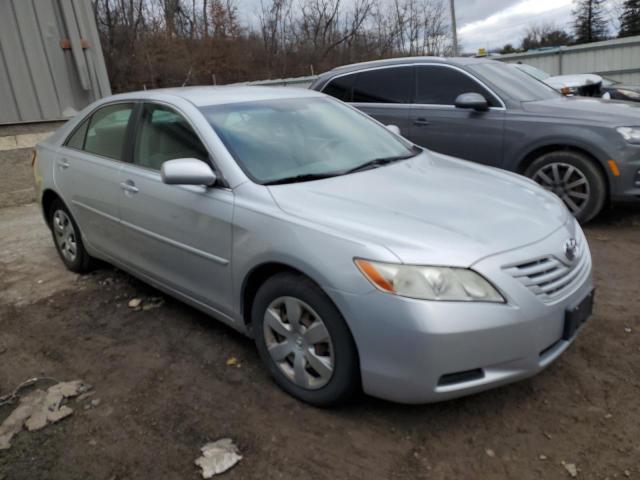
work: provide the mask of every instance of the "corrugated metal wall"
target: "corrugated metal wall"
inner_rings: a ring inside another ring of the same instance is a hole
[[[67,119],[94,100],[111,94],[107,73],[90,0],[0,0],[0,123],[13,123]]]
[[[595,73],[607,76],[620,81],[635,83],[640,83],[640,36],[626,38],[569,47],[562,47],[544,51],[504,55],[490,58],[512,63],[520,61],[541,69],[552,75],[556,75],[580,73]]]

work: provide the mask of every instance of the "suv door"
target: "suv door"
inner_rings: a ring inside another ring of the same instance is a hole
[[[503,143],[505,110],[502,101],[468,73],[452,65],[416,65],[416,88],[413,108],[410,113],[411,126],[408,138],[417,144],[434,151],[488,165],[502,166],[503,158]],[[455,100],[460,94],[473,92],[483,95],[488,101],[490,109],[482,112],[474,110],[455,108]]]
[[[234,200],[232,191],[220,186],[209,187],[165,184],[161,181],[160,168],[165,161],[180,158],[196,158],[213,166],[208,151],[186,118],[174,109],[162,104],[146,102],[140,104],[132,149],[132,162],[123,166],[121,173],[122,188],[120,205],[122,222],[128,246],[128,262],[138,271],[165,286],[185,295],[191,300],[227,314],[231,313],[231,273],[229,264],[231,252],[231,226]]]
[[[412,66],[397,66],[367,70],[334,78],[323,88],[323,92],[350,103],[385,125],[392,124],[398,126],[403,135],[408,135],[410,128],[409,116],[411,96],[414,89],[413,70]]]
[[[94,250],[118,259],[123,246],[121,228],[119,221],[120,170],[123,164],[130,121],[135,104],[130,102],[105,105],[99,108],[80,124],[74,130],[60,149],[54,170],[54,181],[57,189],[75,218],[82,233],[84,242],[90,250]]]

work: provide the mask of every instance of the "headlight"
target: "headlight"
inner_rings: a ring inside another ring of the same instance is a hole
[[[418,266],[375,262],[356,258],[355,263],[367,279],[378,289],[385,292],[405,297],[428,300],[461,301],[475,301],[505,303],[504,299],[496,289],[483,277],[470,269],[450,267]]]
[[[640,99],[640,92],[638,92],[626,89],[618,89],[617,91],[621,94],[627,97],[635,99]]]
[[[615,130],[617,130],[627,142],[634,144],[640,144],[640,127],[619,127]]]

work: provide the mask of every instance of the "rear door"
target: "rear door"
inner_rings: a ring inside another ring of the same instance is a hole
[[[120,177],[120,170],[123,164],[130,122],[135,103],[130,102],[109,104],[99,108],[78,126],[70,135],[59,152],[54,169],[54,181],[57,189],[70,209],[82,232],[83,239],[90,249],[96,250],[111,257],[119,258],[123,250],[122,231],[119,223]]]
[[[231,313],[231,275],[230,271],[231,241],[231,227],[233,208],[233,194],[231,190],[220,186],[211,187],[163,184],[159,170],[165,161],[180,158],[196,158],[213,166],[208,151],[185,116],[172,107],[162,104],[147,102],[140,105],[132,148],[132,162],[124,165],[120,173],[121,179],[120,205],[122,222],[128,247],[128,263],[142,273],[198,302],[225,313]]]
[[[501,166],[503,159],[503,143],[505,108],[501,100],[467,72],[453,66],[432,64],[415,66],[416,86],[414,101],[410,114],[411,125],[408,138],[417,144],[434,151],[488,165]],[[486,98],[490,106],[488,111],[481,112],[473,110],[455,108],[455,100],[461,93],[479,93]]]
[[[399,127],[402,135],[407,136],[410,132],[410,124],[409,117],[411,96],[414,89],[413,66],[393,66],[362,71],[341,76],[334,78],[323,88],[323,92],[349,103],[386,125],[395,125]]]

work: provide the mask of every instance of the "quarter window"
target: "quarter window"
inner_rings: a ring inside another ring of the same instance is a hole
[[[348,102],[351,101],[353,82],[354,84],[355,75],[346,75],[344,76],[338,77],[332,80],[326,85],[322,91],[326,94],[334,97],[340,100]]]
[[[65,144],[68,147],[80,150],[84,149],[84,145],[87,129],[90,121],[86,118],[67,140]]]
[[[196,158],[206,162],[208,158],[208,153],[194,131],[182,116],[170,108],[159,105],[145,103],[141,122],[136,141],[134,155],[134,163],[144,167],[159,170],[165,161],[181,158]]]
[[[83,150],[91,153],[122,161],[128,123],[133,109],[133,104],[116,104],[106,106],[95,112],[88,121],[88,127]]]
[[[496,98],[486,89],[471,77],[464,73],[450,67],[432,66],[418,66],[416,70],[416,96],[415,103],[422,104],[447,105],[454,105],[456,99],[460,94],[467,93],[478,93],[484,96],[492,107],[497,107],[501,105]]]
[[[353,102],[372,103],[410,103],[413,89],[413,67],[396,67],[394,68],[385,68],[361,72],[357,74],[353,90]]]

